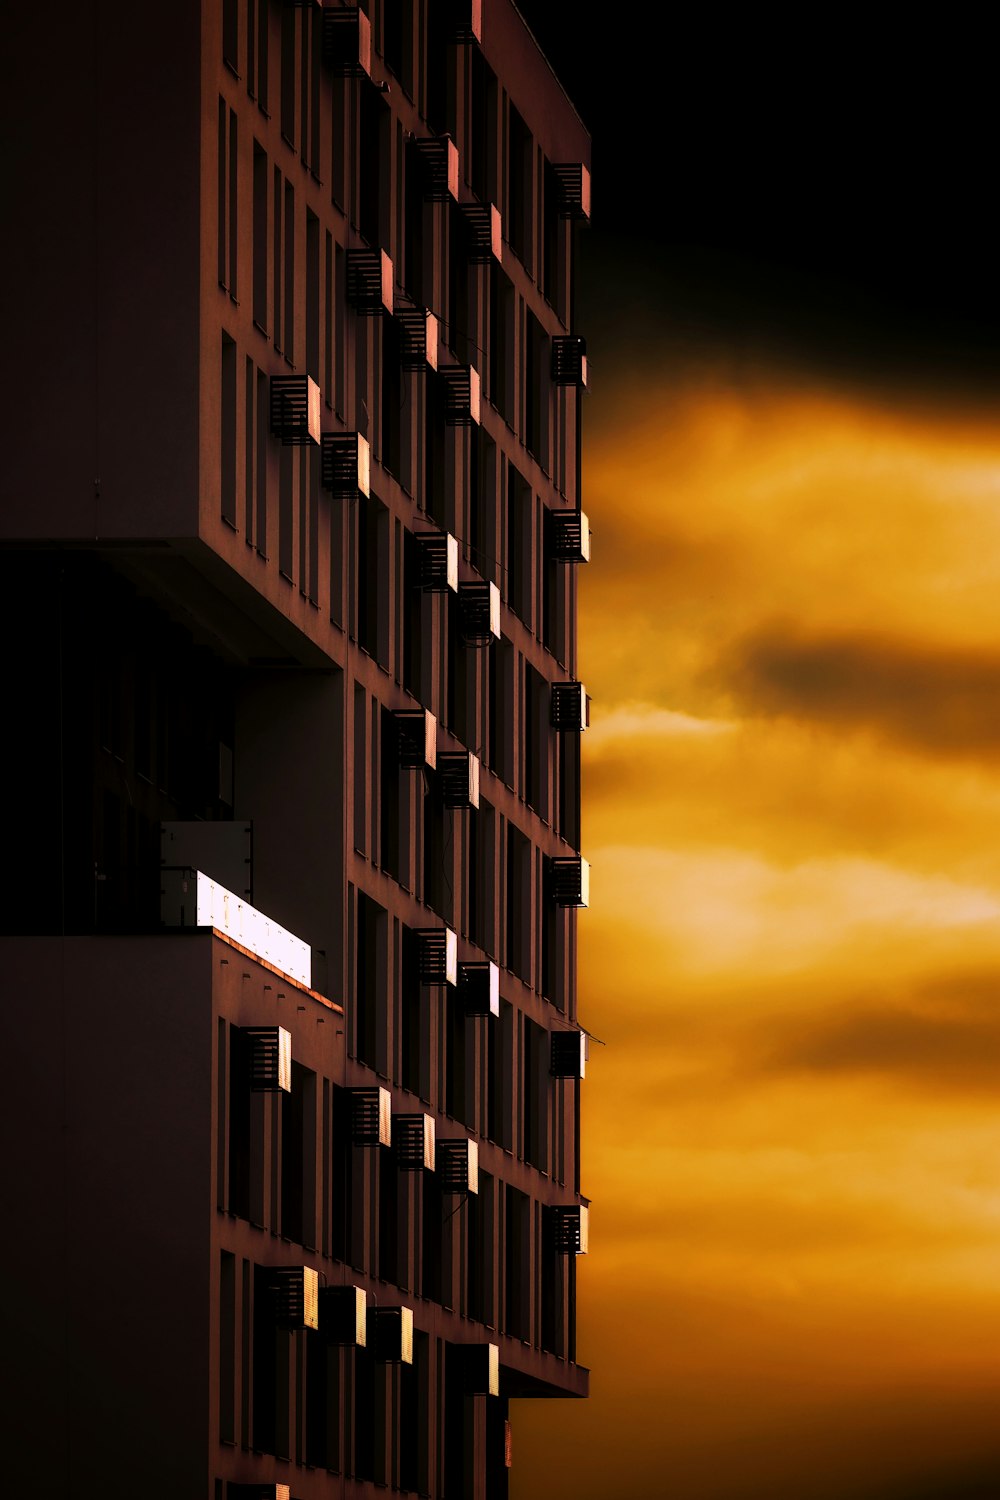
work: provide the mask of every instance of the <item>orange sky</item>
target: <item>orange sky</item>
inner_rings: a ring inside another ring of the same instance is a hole
[[[581,917],[581,1020],[608,1044],[594,1049],[585,1089],[584,1190],[593,1197],[590,1256],[581,1261],[580,1358],[593,1367],[591,1402],[516,1406],[511,1500],[997,1500],[1000,1489],[1000,445],[995,418],[823,386],[817,376],[705,359],[630,380],[613,374],[587,409],[586,504],[594,531],[594,559],[583,581],[580,670],[595,701],[585,744],[584,851],[592,863],[592,909]]]

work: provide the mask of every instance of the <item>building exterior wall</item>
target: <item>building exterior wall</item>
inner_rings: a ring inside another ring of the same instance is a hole
[[[168,20],[90,0],[50,39],[21,15],[19,46],[48,49],[43,94],[33,64],[13,84],[16,108],[54,148],[51,167],[18,175],[18,212],[53,228],[53,199],[74,225],[74,254],[51,233],[21,266],[13,337],[23,368],[0,472],[0,616],[21,647],[6,671],[10,702],[29,704],[6,744],[12,800],[0,951],[24,1025],[12,1125],[37,1110],[43,1123],[13,1173],[51,1290],[42,1345],[21,1325],[29,1391],[47,1379],[67,1410],[44,1493],[183,1493],[319,1496],[390,1489],[480,1500],[506,1495],[511,1397],[586,1394],[587,1371],[575,1361],[575,1233],[586,1244],[578,1143],[581,1037],[576,1015],[576,907],[587,902],[579,842],[579,738],[585,698],[577,683],[575,561],[588,553],[578,462],[583,373],[557,373],[558,351],[573,353],[573,245],[589,199],[589,140],[509,0],[375,0],[362,10],[248,0],[184,0]],[[166,933],[198,884],[192,868],[168,869],[164,826],[196,828],[203,874],[306,945],[308,984],[220,929]],[[365,1347],[335,1342],[330,1331],[274,1321],[292,1272],[304,1286],[355,1287],[368,1306]],[[320,426],[299,443],[275,428],[271,397],[286,377],[314,381]],[[247,1090],[256,1029],[289,1034],[289,1087]],[[370,450],[370,480],[326,488],[322,440],[357,440]],[[392,309],[357,309],[357,256],[383,251]],[[413,1313],[413,1362],[385,1360],[376,1310]],[[357,1099],[383,1089],[393,1140],[357,1141]],[[450,1191],[443,1177],[449,1148],[478,1155],[478,1190]],[[436,1141],[435,1165],[406,1163],[401,1143],[424,1115]],[[428,974],[427,934],[453,934],[456,975]],[[77,1354],[94,1342],[104,1374],[81,1382]],[[482,1385],[490,1345],[500,1368],[496,1394]],[[160,1339],[142,1332],[151,1286]],[[352,35],[359,66],[347,77],[340,65]],[[82,1221],[67,1256],[65,1215]],[[30,1279],[33,1235],[16,1264]]]

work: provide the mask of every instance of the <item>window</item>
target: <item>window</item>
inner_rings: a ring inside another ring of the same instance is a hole
[[[268,107],[268,31],[269,27],[268,0],[247,0],[247,86],[250,97],[256,99],[262,112],[267,115]]]
[[[501,270],[495,265],[490,268],[490,330],[489,399],[508,425],[512,427],[514,411],[514,344],[515,302],[513,287]]]
[[[238,77],[239,73],[239,39],[238,16],[238,0],[223,0],[222,15],[223,37],[223,60],[227,67]]]
[[[516,1338],[526,1341],[530,1338],[530,1215],[531,1203],[527,1195],[508,1185],[505,1189],[504,1258],[504,1332]]]
[[[412,0],[383,0],[383,54],[386,65],[395,76],[408,96],[413,97],[413,15]]]
[[[509,1002],[501,1001],[499,1017],[488,1019],[488,1093],[487,1126],[489,1139],[507,1151],[513,1148],[514,1009]]]
[[[510,104],[508,124],[508,193],[505,225],[510,245],[528,272],[532,272],[532,168],[533,148],[532,137],[518,111]]]
[[[372,1068],[385,1072],[384,1046],[385,1042],[387,995],[387,912],[362,892],[356,894],[356,931],[354,985],[354,1054],[358,1060]]]
[[[549,343],[533,314],[526,312],[526,335],[524,359],[524,444],[546,471],[549,459]]]
[[[283,5],[281,9],[280,68],[280,126],[282,136],[294,149],[295,141],[296,89],[297,18],[300,12],[297,6]]]
[[[222,1443],[235,1444],[236,1308],[236,1260],[233,1254],[221,1250],[220,1267],[219,1321],[219,1438]]]
[[[293,1061],[291,1093],[281,1096],[281,1232],[283,1237],[307,1246],[314,1246],[316,1239],[315,1145],[316,1135],[316,1075]]]
[[[531,983],[531,903],[530,898],[531,876],[531,843],[514,825],[507,822],[506,876],[506,931],[505,964],[526,983]]]
[[[532,599],[532,540],[533,494],[531,486],[512,464],[508,464],[507,475],[506,600],[510,607],[530,629],[533,622]]]
[[[473,191],[482,203],[498,202],[497,179],[498,90],[496,77],[486,63],[481,51],[477,48],[472,53],[471,184]]]
[[[237,475],[237,354],[235,342],[223,331],[221,357],[221,420],[220,443],[221,471],[221,514],[224,521],[235,530],[237,526],[237,504],[236,497]]]
[[[521,1084],[522,1119],[521,1150],[525,1160],[542,1172],[548,1172],[549,1038],[547,1031],[523,1016]]]
[[[273,339],[275,351],[281,353],[283,346],[282,312],[284,307],[282,265],[284,246],[284,240],[282,230],[282,210],[283,206],[282,175],[279,169],[275,166],[273,178],[273,222],[272,226],[273,246],[272,262],[273,280],[272,305],[273,317]]]
[[[268,186],[268,165],[266,152],[255,140],[253,151],[253,322],[265,334],[268,327],[268,249],[267,238],[268,216],[267,190]]]
[[[233,301],[237,299],[238,201],[238,125],[236,113],[229,109],[221,95],[218,104],[217,240],[218,280],[221,287],[228,291]]]

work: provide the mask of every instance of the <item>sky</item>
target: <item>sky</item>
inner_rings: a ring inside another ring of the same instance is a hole
[[[592,863],[592,907],[580,918],[581,1020],[598,1036],[584,1086],[584,1189],[593,1199],[589,1256],[580,1261],[580,1359],[593,1368],[589,1403],[521,1403],[515,1410],[512,1500],[660,1500],[997,1500],[1000,1481],[1000,374],[983,39],[946,22],[927,34],[829,14],[823,34],[719,19],[673,21],[647,3],[604,40],[566,22],[575,7],[524,3],[523,8],[594,136],[594,225],[585,232],[577,330],[587,336],[593,377],[586,400],[585,497],[594,556],[581,581],[580,665],[594,703],[584,743],[584,852]]]

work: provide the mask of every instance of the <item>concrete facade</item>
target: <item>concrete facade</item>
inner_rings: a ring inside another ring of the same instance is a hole
[[[0,590],[8,640],[5,781],[11,791],[0,944],[13,1038],[13,1085],[5,1097],[11,1286],[4,1346],[21,1375],[6,1411],[8,1473],[42,1496],[371,1496],[377,1489],[476,1500],[507,1495],[512,1397],[585,1396],[588,1372],[575,1359],[575,1255],[587,1247],[577,1134],[586,1042],[576,1016],[576,909],[587,902],[587,867],[579,852],[579,738],[587,707],[576,664],[576,570],[590,553],[578,467],[586,350],[573,323],[574,242],[589,209],[589,139],[510,0],[374,0],[359,8],[262,0],[183,0],[165,17],[88,0],[48,31],[39,12],[12,17],[11,104],[31,143],[15,166],[10,320],[16,370],[0,470]]]

